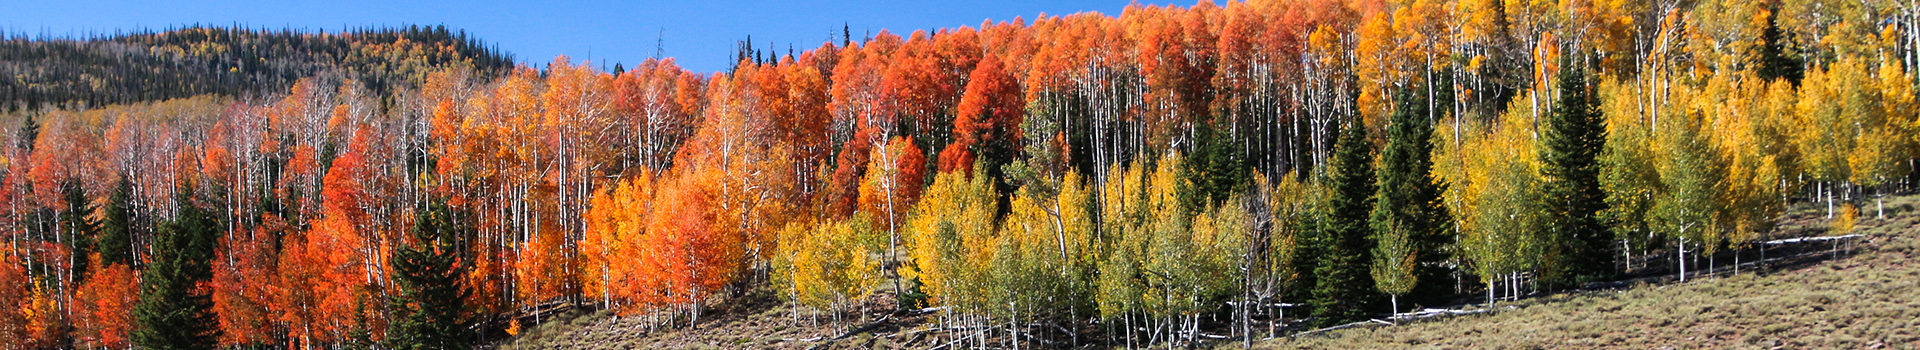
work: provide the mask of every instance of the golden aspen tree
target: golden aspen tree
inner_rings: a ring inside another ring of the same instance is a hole
[[[1685,282],[1687,271],[1686,251],[1689,240],[1699,245],[1711,255],[1725,231],[1722,213],[1727,204],[1720,201],[1725,190],[1726,165],[1708,136],[1703,134],[1704,116],[1697,109],[1689,113],[1671,116],[1663,121],[1663,132],[1660,136],[1664,152],[1658,164],[1663,191],[1657,194],[1649,212],[1652,225],[1655,229],[1678,238],[1680,280]]]
[[[800,224],[789,225],[780,233],[783,243],[775,261],[776,278],[782,286],[784,296],[802,305],[831,312],[837,320],[856,300],[864,297],[872,285],[879,280],[883,249],[881,245],[884,233],[870,215],[862,213],[844,221],[823,223],[815,226]]]
[[[997,209],[991,179],[980,172],[970,176],[965,172],[943,172],[938,175],[923,197],[913,208],[906,222],[906,241],[911,261],[902,273],[905,278],[917,280],[929,297],[929,303],[965,308],[976,308],[982,304],[980,293],[984,287],[978,276],[983,271],[974,265],[991,255],[996,246],[993,236],[994,221]]]

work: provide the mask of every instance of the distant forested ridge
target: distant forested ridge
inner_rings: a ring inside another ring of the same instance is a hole
[[[1913,189],[1920,134],[1914,72],[1920,58],[1920,6],[1885,0],[1520,1],[1516,0],[1269,0],[1172,6],[1131,6],[1118,15],[1090,13],[982,22],[979,26],[852,37],[850,30],[809,50],[780,54],[746,41],[725,73],[688,72],[670,58],[614,65],[613,72],[563,56],[539,65],[520,64],[440,28],[325,34],[194,29],[87,41],[12,39],[20,57],[62,57],[49,65],[14,63],[27,87],[0,129],[0,235],[0,348],[458,348],[530,329],[565,307],[605,310],[649,329],[695,325],[712,306],[759,294],[797,305],[781,322],[833,322],[876,299],[939,324],[928,336],[966,347],[1191,345],[1213,339],[1251,339],[1456,303],[1491,303],[1630,276],[1696,277],[1732,252],[1760,248],[1788,206],[1816,206],[1833,235],[1886,213],[1880,198]]]
[[[229,96],[279,94],[298,80],[331,71],[349,72],[364,80],[376,92],[402,84],[417,84],[430,69],[464,63],[485,74],[496,74],[513,67],[513,58],[460,31],[450,31],[443,26],[356,29],[334,33],[194,26],[163,31],[129,33],[83,38],[39,38],[14,35],[0,40],[0,74],[9,78],[0,80],[0,106],[9,111],[45,107],[75,108],[189,97],[208,94]]]

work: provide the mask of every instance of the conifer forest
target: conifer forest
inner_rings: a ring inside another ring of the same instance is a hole
[[[742,37],[729,69],[692,72],[668,57],[613,65],[564,57],[525,62],[455,28],[408,26],[330,32],[193,26],[68,38],[7,35],[0,45],[0,349],[492,349],[564,309],[600,312],[643,325],[635,334],[698,327],[721,306],[771,298],[778,324],[856,331],[876,312],[918,317],[949,348],[1117,348],[1231,346],[1356,322],[1396,320],[1421,309],[1484,305],[1660,275],[1685,283],[1749,261],[1772,240],[1797,237],[1776,229],[1789,208],[1813,208],[1831,237],[1895,210],[1886,200],[1914,192],[1920,145],[1916,68],[1920,68],[1920,4],[1898,0],[1203,0],[1195,4],[990,20],[976,26],[863,33],[834,23],[835,39],[806,49],[777,49]]]

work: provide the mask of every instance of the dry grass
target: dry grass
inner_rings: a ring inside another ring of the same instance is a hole
[[[648,329],[647,320],[637,317],[617,317],[606,311],[561,315],[523,331],[519,336],[489,345],[496,349],[804,349],[818,345],[823,349],[896,348],[892,335],[906,325],[924,323],[924,318],[907,318],[868,333],[857,334],[841,340],[826,342],[820,340],[844,333],[846,329],[883,319],[886,311],[892,311],[892,294],[878,293],[866,299],[869,307],[865,316],[849,315],[836,326],[827,314],[819,314],[816,320],[809,311],[799,310],[799,322],[795,322],[793,305],[780,302],[769,292],[762,290],[715,305],[691,328],[683,318],[669,327]]]
[[[1864,209],[1858,232],[1869,238],[1851,246],[1852,255],[1833,260],[1725,277],[1695,279],[1686,284],[1638,285],[1623,290],[1570,293],[1506,304],[1515,307],[1491,314],[1430,321],[1402,326],[1353,329],[1263,343],[1256,348],[1429,348],[1454,349],[1651,348],[1750,348],[1754,349],[1855,348],[1913,348],[1920,344],[1920,260],[1920,214],[1913,212],[1920,195],[1887,199],[1888,217],[1884,220],[1872,219],[1872,212]],[[1788,221],[1790,232],[1824,232],[1824,222],[1801,219]]]

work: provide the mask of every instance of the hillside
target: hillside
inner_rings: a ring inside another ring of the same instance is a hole
[[[1265,349],[1324,348],[1343,349],[1429,348],[1455,349],[1624,348],[1638,349],[1739,348],[1831,348],[1868,349],[1909,347],[1920,341],[1920,213],[1913,212],[1920,195],[1890,199],[1887,220],[1863,220],[1857,233],[1867,236],[1863,242],[1841,246],[1836,259],[1784,265],[1728,276],[1696,279],[1687,283],[1640,283],[1624,289],[1567,293],[1500,305],[1498,313],[1419,322],[1402,326],[1350,329],[1264,342],[1255,348]],[[1789,225],[1818,227],[1817,213],[1808,211],[1789,220]]]
[[[1669,276],[1642,278],[1618,289],[1567,292],[1501,303],[1495,313],[1411,321],[1398,328],[1373,323],[1362,327],[1267,340],[1254,346],[1259,349],[1489,348],[1493,349],[1574,348],[1881,348],[1920,340],[1920,250],[1920,195],[1889,198],[1887,220],[1863,219],[1855,233],[1865,236],[1864,240],[1837,246],[1810,242],[1764,266],[1748,261],[1739,274],[1730,274],[1724,259],[1715,277],[1700,276],[1687,283],[1677,283]],[[753,295],[716,309],[692,328],[682,324],[651,330],[644,321],[619,318],[605,312],[569,312],[528,328],[519,336],[494,343],[498,349],[781,348],[928,348],[942,345],[928,315],[889,315],[880,311],[890,296],[870,297],[865,319],[844,321],[851,325],[874,325],[870,328],[848,332],[826,321],[813,320],[792,305],[773,301],[771,295]],[[1821,211],[1805,208],[1782,221],[1781,233],[1821,235],[1827,230]],[[1241,348],[1231,339],[1212,342],[1221,349]],[[1480,305],[1468,305],[1464,311],[1479,311]]]
[[[1628,346],[1665,341],[1687,346],[1701,315],[1814,314],[1843,334],[1841,316],[1795,310],[1805,299],[1735,308],[1708,302],[1631,306],[1649,300],[1733,300],[1797,295],[1735,282],[1800,291],[1847,290],[1846,278],[1792,275],[1885,258],[1899,234],[1846,245],[1770,241],[1851,231],[1907,231],[1875,220],[1884,194],[1915,194],[1920,151],[1920,30],[1920,4],[1879,0],[1873,8],[1830,6],[1829,0],[1541,2],[1475,0],[1264,0],[1130,8],[1114,15],[1088,12],[914,32],[877,31],[775,56],[746,44],[733,68],[717,73],[694,72],[665,57],[605,70],[562,55],[543,65],[515,64],[453,31],[414,28],[323,34],[191,29],[72,42],[28,39],[13,77],[26,107],[0,116],[0,306],[0,340],[0,349],[309,349],[525,348],[1199,347],[1306,332],[1293,346],[1365,338],[1320,330],[1433,307],[1472,310],[1481,300],[1504,296],[1518,310],[1417,324],[1436,327],[1513,319],[1499,333],[1578,323],[1524,317],[1617,294],[1620,309],[1587,316]],[[1584,330],[1544,330],[1498,334],[1495,342],[1613,341]],[[1741,271],[1757,276],[1708,277],[1763,256],[1780,263]],[[1907,314],[1861,314],[1862,331]],[[1884,342],[1907,340],[1894,332],[1864,331],[1855,337]],[[1895,217],[1911,216],[1912,197],[1891,204]],[[1832,293],[1828,302],[1890,303]],[[1725,329],[1753,329],[1728,315]]]
[[[45,106],[78,107],[161,100],[209,94],[232,96],[279,94],[299,79],[326,72],[348,73],[366,81],[374,91],[383,91],[394,83],[419,82],[431,68],[452,64],[467,64],[487,76],[512,67],[513,58],[460,31],[450,31],[442,26],[363,29],[340,33],[320,33],[195,26],[156,32],[140,32],[89,38],[58,38],[0,37],[0,74],[13,78],[0,80],[0,107],[7,111]]]

